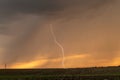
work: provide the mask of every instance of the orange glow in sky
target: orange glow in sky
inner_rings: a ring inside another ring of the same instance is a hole
[[[39,61],[33,61],[24,63],[20,63],[12,65],[11,68],[18,68],[22,69],[29,68],[35,68],[37,66],[41,66],[47,62],[46,60],[39,60],[41,61],[37,60]]]

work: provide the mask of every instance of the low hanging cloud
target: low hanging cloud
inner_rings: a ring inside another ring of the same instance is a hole
[[[5,49],[4,50],[3,52],[0,56],[2,56],[1,63],[3,64],[5,63],[11,65],[24,62],[29,62],[38,59],[47,59],[48,62],[46,62],[44,67],[50,67],[46,65],[48,64],[46,63],[50,63],[50,60],[55,59],[57,59],[61,57],[61,52],[54,42],[54,41],[50,32],[50,24],[53,24],[54,30],[57,37],[57,39],[63,46],[65,50],[65,56],[68,57],[72,55],[76,55],[87,54],[93,56],[88,59],[93,59],[97,61],[97,59],[102,60],[106,60],[109,62],[110,59],[114,60],[119,54],[118,55],[119,49],[119,39],[120,39],[118,35],[119,33],[119,22],[119,18],[116,18],[119,16],[118,7],[120,3],[118,0],[64,0],[11,0],[0,0],[0,40],[5,44],[0,44],[0,47]]]

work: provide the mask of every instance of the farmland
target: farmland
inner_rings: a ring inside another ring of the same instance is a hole
[[[120,80],[120,67],[115,67],[111,66],[113,67],[100,67],[84,68],[79,68],[63,69],[1,69],[0,72],[0,80]]]

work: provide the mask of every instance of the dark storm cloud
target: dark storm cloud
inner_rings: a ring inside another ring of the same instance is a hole
[[[1,13],[0,18],[1,18],[0,21],[5,21],[7,19],[12,19],[13,17],[14,16],[18,14],[40,14],[38,15],[42,14],[47,15],[52,14],[52,13],[60,10],[61,8],[62,10],[62,6],[59,5],[56,0],[0,0],[0,15]]]
[[[62,0],[0,0],[0,15],[1,13],[0,18],[1,18],[0,21],[2,18],[2,22],[4,19],[8,19],[17,14],[35,14],[42,15],[40,14],[47,15],[54,14],[55,16],[55,13],[61,11],[65,9],[65,11],[67,7],[68,8],[75,6],[78,6],[79,8],[83,8],[83,10],[87,8],[87,9],[92,8],[98,8],[96,7],[101,6],[105,4],[106,3],[108,3],[114,0],[90,0],[92,1],[86,0],[64,0],[66,1]]]
[[[53,28],[56,28],[54,29],[59,31],[55,33],[59,34],[62,33],[60,23],[59,25],[59,20],[63,21],[62,31],[63,30],[69,29],[67,30],[73,30],[81,30],[82,33],[82,30],[87,31],[87,29],[84,30],[83,27],[76,27],[70,25],[74,25],[78,20],[75,22],[69,22],[69,20],[73,20],[72,17],[76,17],[80,18],[83,17],[86,19],[84,20],[88,20],[89,17],[91,19],[91,16],[96,17],[95,15],[102,11],[103,8],[106,8],[107,5],[115,1],[116,0],[0,0],[0,23],[5,26],[10,28],[8,29],[10,30],[1,30],[2,34],[7,31],[14,37],[13,41],[7,46],[6,47],[6,53],[4,54],[3,63],[7,63],[11,64],[16,62],[19,61],[27,61],[31,60],[39,54],[45,56],[43,55],[47,55],[48,58],[56,58],[59,56],[55,57],[56,53],[60,53],[60,51],[55,51],[55,48],[53,48],[53,43],[53,39],[51,39],[51,35],[48,28],[48,24],[52,22],[53,23],[55,22],[57,26]],[[48,50],[49,47],[51,47],[53,51]],[[69,25],[65,26],[64,19],[67,25],[68,24]],[[88,17],[84,17],[86,16],[87,15],[91,15]],[[48,44],[52,45],[52,46],[48,46]],[[44,54],[44,53],[48,53],[49,54]],[[61,38],[63,37],[65,36],[61,36]],[[74,37],[74,36],[75,35],[71,36]],[[47,28],[46,26],[47,23]],[[88,42],[83,42],[86,43]],[[80,45],[83,43],[79,44]],[[57,21],[58,19],[58,23]]]
[[[3,12],[16,13],[42,13],[54,11],[58,11],[61,7],[59,6],[59,2],[58,4],[56,0],[1,0],[0,3],[0,8]]]

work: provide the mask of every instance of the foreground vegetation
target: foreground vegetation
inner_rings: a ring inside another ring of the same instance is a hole
[[[120,68],[119,66],[117,67],[98,67],[86,68],[82,68],[66,69],[1,69],[0,72],[0,80],[62,80],[60,79],[65,80],[120,80]]]

